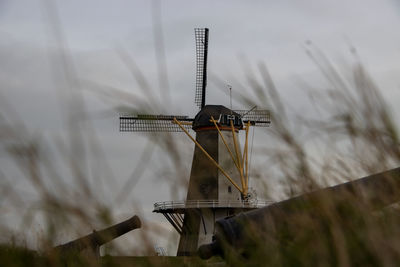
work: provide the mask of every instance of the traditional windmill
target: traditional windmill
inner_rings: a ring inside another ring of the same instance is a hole
[[[120,115],[120,131],[125,132],[184,132],[195,144],[194,153],[186,201],[175,201],[156,203],[154,211],[163,214],[181,236],[178,249],[178,256],[194,254],[199,246],[206,243],[210,243],[214,230],[214,224],[217,219],[232,215],[243,210],[252,209],[267,204],[250,199],[248,178],[249,174],[248,159],[248,135],[250,126],[257,126],[266,127],[271,123],[268,110],[232,110],[220,105],[206,105],[207,64],[208,44],[208,28],[195,29],[197,69],[196,74],[196,85],[195,102],[200,109],[195,117],[166,115]],[[246,138],[243,155],[239,149],[238,134],[239,130],[245,130]],[[191,128],[196,134],[196,138],[192,137],[189,132]]]

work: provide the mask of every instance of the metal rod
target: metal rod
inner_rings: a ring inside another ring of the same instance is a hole
[[[175,215],[176,214],[171,213],[170,216],[175,223],[177,227],[181,230],[182,230],[182,225],[181,227],[180,223]]]
[[[183,224],[183,218],[181,214],[179,213],[177,213],[177,215],[182,224]]]
[[[229,84],[228,86],[230,95],[230,104],[231,116],[232,114],[232,88]]]
[[[182,234],[182,231],[179,229],[177,225],[175,225],[174,221],[167,215],[169,214],[164,213],[163,214],[165,217],[171,224],[180,235]]]

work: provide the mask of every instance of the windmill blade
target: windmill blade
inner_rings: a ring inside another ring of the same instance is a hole
[[[251,125],[261,127],[267,127],[270,125],[271,121],[270,116],[270,112],[267,110],[232,110],[237,113],[241,115],[241,117],[244,124],[248,123],[249,121]]]
[[[196,83],[195,102],[197,106],[201,109],[205,106],[206,91],[207,77],[207,66],[208,44],[208,36],[209,28],[195,28],[196,52]]]
[[[192,129],[192,119],[187,116],[161,115],[138,115],[134,116],[130,115],[120,115],[120,132],[182,132],[181,128],[173,122],[174,118],[180,121],[187,122],[182,124],[188,130]]]

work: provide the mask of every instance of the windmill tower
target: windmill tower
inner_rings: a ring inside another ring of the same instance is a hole
[[[126,114],[120,116],[120,131],[125,132],[183,132],[193,141],[195,145],[188,189],[185,201],[173,201],[154,203],[154,212],[163,214],[180,235],[180,239],[177,256],[192,256],[202,244],[210,243],[214,232],[214,224],[216,220],[245,210],[257,208],[267,204],[250,198],[248,183],[248,133],[251,125],[265,127],[271,123],[268,110],[232,110],[221,105],[206,105],[207,64],[208,44],[208,28],[195,29],[197,70],[196,75],[196,85],[195,102],[200,110],[195,117],[167,115],[136,115]],[[246,139],[242,155],[239,145],[238,134],[240,130],[244,130],[246,134]],[[188,132],[192,130],[197,134],[195,138]]]

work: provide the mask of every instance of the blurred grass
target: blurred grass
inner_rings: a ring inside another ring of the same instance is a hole
[[[267,104],[272,110],[272,125],[266,142],[276,144],[264,150],[267,165],[279,170],[268,174],[260,172],[259,177],[265,181],[275,174],[286,192],[286,198],[303,194],[325,186],[340,183],[369,174],[376,173],[399,166],[400,158],[398,130],[392,119],[390,110],[373,81],[359,60],[349,69],[337,69],[320,50],[311,46],[307,52],[314,61],[329,84],[329,88],[310,91],[318,111],[307,118],[302,111],[290,117],[274,83],[264,64],[259,64],[259,80],[253,72],[248,74],[248,80],[253,89],[254,96],[242,95],[242,101],[258,105]],[[333,199],[323,195],[316,200],[303,203],[308,208],[302,213],[290,214],[283,212],[278,220],[280,224],[273,224],[266,233],[251,227],[244,229],[255,243],[249,244],[246,255],[240,255],[240,251],[225,248],[226,260],[230,266],[394,266],[400,265],[399,248],[399,211],[397,203],[380,211],[371,212],[359,204],[352,194],[338,196]],[[308,148],[309,139],[321,147],[322,154]],[[301,127],[307,127],[310,131],[305,135],[299,134]],[[259,102],[251,102],[255,95]],[[270,192],[273,193],[273,185],[269,185]],[[385,198],[384,193],[377,197]]]
[[[345,80],[324,55],[316,49],[309,54],[317,63],[322,73],[331,84],[331,89],[317,91],[313,98],[321,112],[311,118],[296,116],[296,122],[299,126],[293,124],[294,117],[289,114],[265,65],[259,64],[260,80],[252,73],[248,74],[248,82],[253,91],[237,100],[247,104],[270,107],[273,120],[266,143],[274,145],[264,150],[262,156],[276,172],[260,173],[255,166],[254,172],[270,191],[274,190],[270,175],[275,175],[288,198],[326,186],[398,166],[400,155],[397,129],[391,118],[390,111],[379,90],[360,62],[351,68],[351,80]],[[400,265],[399,216],[397,206],[391,207],[379,212],[371,213],[352,203],[357,202],[349,196],[343,196],[337,200],[323,200],[309,204],[318,212],[300,214],[281,219],[283,223],[272,232],[260,234],[257,229],[247,229],[258,243],[245,258],[234,252],[226,252],[226,262],[232,266],[395,266]],[[19,120],[17,126],[4,120],[1,124],[2,146],[35,189],[40,199],[34,211],[29,211],[28,218],[40,211],[44,216],[47,230],[38,237],[40,244],[37,252],[11,242],[0,247],[0,262],[5,266],[56,266],[60,265],[77,266],[117,266],[134,264],[138,266],[168,266],[185,265],[194,266],[220,264],[222,259],[215,258],[208,262],[194,258],[190,259],[170,257],[116,257],[106,256],[100,261],[75,255],[70,259],[45,253],[53,246],[57,233],[85,225],[92,228],[94,220],[106,226],[114,222],[112,206],[108,206],[95,196],[82,165],[74,163],[76,158],[69,153],[62,153],[76,177],[76,187],[66,184],[61,174],[53,168],[51,159],[43,148],[48,140],[28,138],[29,129],[20,130],[24,122]],[[173,138],[165,137],[152,140],[170,154],[170,159],[178,170],[183,159],[175,149]],[[68,141],[84,144],[88,134],[92,134],[92,130],[87,131],[76,126],[72,134],[81,133]],[[322,156],[307,148],[307,137],[330,150]],[[12,192],[5,197],[18,199],[17,203],[24,203],[22,199],[9,183],[2,183],[2,190]],[[144,233],[139,241],[143,243],[143,253],[150,255],[154,254],[149,237]],[[308,127],[310,132],[305,138],[297,132],[298,127]],[[125,97],[114,90],[114,101],[123,103]],[[118,249],[111,246],[105,252],[119,255]],[[122,198],[131,190],[125,190],[118,198]],[[52,180],[47,179],[45,173],[52,173]],[[148,148],[143,153],[153,153]],[[91,155],[83,152],[83,157]],[[78,150],[85,149],[85,144]],[[8,229],[2,228],[3,233]]]
[[[178,187],[186,188],[187,183],[182,162],[187,160],[177,148],[175,139],[168,135],[152,135],[142,155],[144,161],[137,164],[131,176],[112,199],[116,201],[105,201],[99,191],[104,191],[108,184],[114,182],[111,168],[103,157],[105,153],[96,135],[96,131],[89,118],[82,93],[83,89],[94,91],[100,97],[105,95],[116,111],[147,112],[163,112],[166,108],[143,74],[127,51],[118,47],[117,52],[123,63],[127,66],[145,98],[127,93],[111,86],[81,80],[74,67],[68,47],[63,37],[56,10],[52,3],[48,0],[47,9],[52,31],[60,50],[58,56],[51,57],[54,69],[58,70],[54,78],[59,85],[60,102],[64,116],[65,136],[55,141],[30,132],[24,125],[23,121],[6,101],[6,97],[1,97],[2,108],[0,116],[0,144],[7,161],[15,165],[27,186],[31,186],[34,192],[32,197],[27,198],[12,182],[13,174],[1,172],[0,199],[8,209],[16,209],[20,215],[20,229],[33,229],[34,217],[40,217],[45,230],[37,234],[37,251],[31,251],[23,237],[17,240],[15,231],[1,222],[0,229],[4,243],[0,248],[0,266],[115,266],[135,264],[141,266],[218,265],[222,259],[217,258],[207,262],[194,258],[156,257],[149,232],[158,235],[164,230],[156,225],[148,223],[137,242],[142,247],[131,253],[135,255],[145,254],[152,257],[117,257],[105,256],[101,260],[73,255],[69,259],[46,253],[58,243],[62,235],[65,243],[80,235],[87,234],[86,230],[99,228],[117,222],[117,216],[113,212],[114,205],[125,200],[146,168],[155,146],[159,146],[169,155],[170,169],[164,170],[171,184],[170,190],[174,195]],[[266,66],[259,63],[257,73],[245,68],[246,81],[241,82],[248,90],[238,97],[237,101],[247,106],[269,107],[272,114],[272,127],[266,131],[268,138],[260,147],[258,154],[260,165],[271,166],[267,173],[262,166],[253,166],[252,175],[267,189],[263,197],[275,196],[278,182],[282,200],[323,187],[399,166],[400,156],[398,127],[393,123],[390,109],[383,99],[382,94],[352,49],[356,62],[350,67],[337,68],[316,46],[308,45],[307,52],[329,85],[326,89],[304,83],[300,84],[310,96],[310,106],[314,105],[315,111],[309,118],[300,111],[296,114],[290,113]],[[229,266],[400,266],[399,214],[396,206],[374,213],[370,213],[355,205],[350,196],[344,196],[338,208],[327,200],[311,204],[318,210],[316,214],[300,214],[289,218],[272,233],[260,233],[255,229],[247,229],[258,243],[246,259],[233,252],[226,253]],[[160,80],[168,81],[163,51],[159,72]],[[106,254],[121,255],[121,249],[111,244],[106,247]],[[65,172],[55,166],[55,157],[63,159]],[[309,148],[310,140],[320,149],[317,151]],[[226,86],[220,80],[216,79],[218,86]],[[55,156],[49,147],[57,147]],[[305,135],[298,129],[306,129]],[[93,158],[100,161],[92,163]]]

